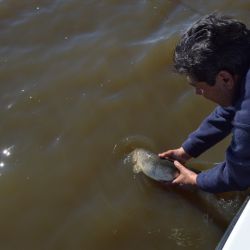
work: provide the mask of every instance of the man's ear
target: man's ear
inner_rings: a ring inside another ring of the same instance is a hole
[[[230,90],[234,88],[235,84],[235,80],[232,74],[225,70],[221,70],[221,72],[220,70],[216,77],[216,80],[222,84],[222,86]]]

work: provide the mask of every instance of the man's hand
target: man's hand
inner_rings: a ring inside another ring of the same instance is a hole
[[[182,184],[195,185],[197,184],[196,180],[197,178],[197,174],[194,172],[188,169],[179,162],[178,161],[174,161],[174,163],[177,168],[180,172],[180,174],[174,179],[172,183],[175,184]]]
[[[169,150],[165,152],[158,154],[158,156],[162,158],[166,158],[170,159],[177,160],[182,163],[184,163],[188,160],[192,158],[189,154],[188,155],[182,147],[181,147],[177,149]]]

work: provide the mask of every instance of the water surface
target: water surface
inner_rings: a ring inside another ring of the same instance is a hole
[[[127,154],[132,148],[143,146],[156,152],[179,146],[186,137],[215,106],[195,96],[183,78],[172,71],[172,59],[173,49],[181,32],[202,15],[217,10],[240,19],[249,25],[249,1],[205,1],[127,0],[100,0],[38,1],[0,0],[0,34],[1,38],[0,55],[0,108],[1,118],[0,131],[1,135],[0,146],[0,249],[8,249],[137,249],[214,249],[224,231],[206,212],[173,190],[163,189],[139,175],[134,175],[129,166],[124,163]],[[199,158],[196,163],[203,169],[222,159],[230,138]],[[240,203],[237,193],[226,201],[233,213]]]

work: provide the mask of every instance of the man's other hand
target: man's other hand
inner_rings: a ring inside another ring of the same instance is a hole
[[[180,172],[180,174],[174,179],[172,183],[175,184],[195,185],[197,184],[196,180],[197,178],[197,174],[194,172],[188,169],[179,162],[178,161],[174,161],[174,163],[177,168]]]

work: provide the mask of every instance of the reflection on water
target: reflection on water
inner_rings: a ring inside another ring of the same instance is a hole
[[[3,155],[7,156],[7,157],[11,155],[11,151],[10,153],[12,147],[14,146],[7,148],[2,151]]]
[[[14,145],[11,146],[3,149],[1,154],[0,157],[0,176],[2,176],[3,172],[3,168],[6,172],[7,171],[6,168],[8,165],[8,161],[10,157],[13,153]]]
[[[170,189],[163,189],[141,175],[135,175],[129,166],[123,162],[124,156],[135,147],[146,147],[155,152],[161,152],[167,148],[179,146],[189,132],[196,128],[201,120],[214,106],[194,96],[182,77],[172,72],[172,52],[180,33],[201,15],[217,10],[224,12],[249,23],[249,1],[210,1],[205,3],[200,1],[149,1],[141,0],[136,2],[107,0],[34,1],[2,0],[0,4],[0,31],[1,37],[0,60],[0,110],[1,114],[0,167],[0,221],[0,249],[167,249],[213,249],[224,232],[214,221],[206,218],[205,213],[182,195]],[[205,168],[203,162],[211,163],[221,161],[228,141],[224,141],[195,162]],[[222,210],[227,208],[234,213],[241,201],[237,193],[222,200]]]

